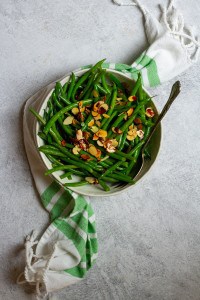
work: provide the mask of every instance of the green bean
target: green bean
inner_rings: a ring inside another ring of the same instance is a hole
[[[47,136],[42,132],[38,132],[38,136],[45,141],[47,141]]]
[[[132,177],[127,178],[124,174],[120,175],[118,174],[112,173],[108,175],[110,176],[108,177],[116,179],[119,181],[127,182],[128,183],[132,183],[133,185],[134,181],[130,178]]]
[[[46,123],[44,119],[32,108],[29,108],[29,110],[36,118],[42,125],[46,125]],[[60,143],[61,139],[60,141],[59,135],[58,137],[57,135],[51,128],[50,131],[49,131],[52,136],[57,143]]]
[[[107,84],[105,76],[105,72],[102,72],[101,77],[102,85],[105,91],[109,94],[110,94],[110,90]]]
[[[80,86],[80,85],[84,83],[90,75],[92,73],[100,67],[105,60],[106,59],[104,59],[100,61],[96,64],[90,69],[79,78],[73,89],[71,97],[73,98],[71,99],[74,99],[76,92]]]
[[[83,163],[80,159],[79,161],[71,159],[72,158],[68,158],[64,157],[66,158],[61,159],[68,163],[70,163],[77,166],[81,169],[83,169],[87,170],[87,171],[95,176],[99,176],[99,174],[95,171],[86,163]]]
[[[67,95],[67,99],[70,100],[71,98],[72,93],[75,85],[76,79],[75,75],[72,71],[72,73],[70,77],[70,82],[69,89]],[[73,101],[73,98],[72,99]]]
[[[42,146],[38,148],[39,151],[44,153],[47,154],[48,154],[61,157],[65,157],[65,155],[61,152],[58,150],[56,150],[49,148],[50,149],[46,148],[42,148],[45,146]]]
[[[48,171],[45,172],[45,175],[48,175],[53,173],[57,171],[64,170],[72,169],[75,168],[76,170],[77,166],[73,165],[60,165],[58,166],[53,168],[48,170]]]
[[[110,187],[101,179],[100,178],[99,183],[106,192],[110,191]]]
[[[122,151],[124,147],[126,141],[127,133],[128,130],[125,130],[125,131],[121,137],[118,148],[119,151]]]
[[[58,100],[55,92],[53,92],[52,97],[54,102],[58,108],[62,109],[63,107],[59,102]]]
[[[81,176],[85,176],[85,173],[75,169],[69,169],[69,172],[75,175]],[[62,179],[63,179],[67,177],[66,174],[66,173],[63,174],[59,177]]]
[[[82,99],[91,87],[93,83],[95,77],[95,73],[93,72],[92,72],[89,79],[87,84],[83,90],[80,96],[80,99]]]
[[[59,97],[66,105],[70,105],[72,103],[64,96],[60,95]]]
[[[142,84],[142,80],[141,75],[139,72],[138,78],[131,92],[131,96],[135,96],[139,88]]]
[[[77,187],[89,184],[87,181],[78,181],[80,182],[75,182],[71,183],[73,182],[67,183],[65,183],[64,186],[67,187]]]
[[[107,93],[107,90],[106,90],[98,84],[96,84],[96,86],[97,90],[103,94],[103,95],[107,95],[108,91]]]
[[[47,157],[51,162],[56,164],[57,165],[63,165],[63,163],[58,160],[51,155],[50,154],[46,154]]]
[[[122,84],[118,78],[111,73],[107,73],[111,81],[113,81],[115,85],[123,91],[124,91],[124,88]]]
[[[54,115],[48,122],[44,128],[44,133],[47,134],[54,123],[64,114],[68,111],[75,107],[77,107],[79,102],[75,102],[77,103],[74,103],[68,106],[63,108]],[[83,100],[82,102],[83,106],[87,105],[93,102],[91,101],[93,100]]]
[[[67,89],[69,85],[69,80],[63,85],[62,90],[63,88],[63,96],[65,96],[67,92]]]
[[[106,182],[117,183],[119,182],[119,180],[109,177],[104,177],[104,179]]]
[[[122,163],[122,161],[118,161],[118,162],[106,170],[100,177],[100,178],[104,178],[102,177],[106,176],[111,173],[115,170],[116,170],[116,168],[120,166]]]

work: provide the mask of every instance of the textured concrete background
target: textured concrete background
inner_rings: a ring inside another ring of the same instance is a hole
[[[147,45],[142,25],[141,13],[135,8],[122,8],[112,5],[111,0],[64,0],[0,0],[0,107],[1,111],[0,124],[1,155],[0,166],[1,190],[0,243],[0,299],[4,300],[33,299],[30,288],[17,286],[15,282],[17,275],[23,269],[24,263],[23,241],[25,235],[35,228],[42,231],[48,224],[48,215],[41,206],[32,180],[23,146],[22,133],[22,108],[25,100],[40,88],[71,70],[106,57],[109,61],[131,63]],[[50,299],[93,300],[126,300],[130,299],[139,300],[147,299],[160,300],[200,300],[200,161],[199,157],[200,153],[200,77],[199,64],[197,64],[178,78],[182,81],[182,93],[163,123],[164,138],[159,158],[155,167],[146,179],[131,190],[116,197],[92,199],[97,221],[100,251],[97,263],[82,282],[58,293]],[[189,23],[199,26],[200,5],[197,0],[183,0],[177,2]],[[172,81],[152,91],[158,95],[156,103],[161,108],[169,92]],[[155,14],[159,15],[158,0],[144,1]],[[163,5],[167,1],[160,0]]]

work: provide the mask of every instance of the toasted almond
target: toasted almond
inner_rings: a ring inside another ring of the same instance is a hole
[[[79,140],[83,139],[83,133],[81,129],[80,129],[76,131],[76,136],[77,140]]]
[[[72,110],[72,112],[75,116],[76,115],[79,113],[79,109],[76,107],[75,106]]]
[[[143,139],[144,135],[144,134],[143,130],[139,130],[138,129],[137,134],[140,139]]]
[[[93,136],[93,140],[96,140],[96,142],[99,138],[95,133]]]
[[[77,146],[75,146],[72,150],[73,154],[78,155],[81,149],[82,148],[80,148]]]
[[[94,91],[93,89],[92,94],[95,98],[99,97],[99,93],[95,90]]]
[[[98,132],[99,128],[96,126],[92,126],[91,129],[93,133],[94,133]]]
[[[118,145],[118,141],[115,139],[113,139],[111,140],[112,144],[113,147],[117,147]]]
[[[97,138],[97,144],[101,147],[105,146],[104,145],[102,140],[98,139],[98,136]],[[93,137],[93,139],[94,139],[94,138]]]
[[[112,153],[114,153],[116,151],[115,147],[111,146],[106,148],[107,152]]]
[[[127,116],[130,117],[133,113],[134,109],[131,107],[127,112]]]
[[[102,137],[103,138],[107,137],[107,131],[101,129],[97,131],[96,134],[98,137]]]
[[[88,151],[90,154],[96,157],[97,155],[97,149],[94,145],[90,144]]]
[[[92,177],[85,177],[85,179],[88,183],[93,184],[98,184],[98,180],[96,178]]]
[[[94,111],[92,111],[92,116],[96,117],[98,114],[98,112]]]
[[[132,101],[136,101],[137,99],[137,97],[135,96],[131,96],[127,98],[129,99],[128,100],[132,102]]]
[[[138,130],[142,130],[143,129],[143,125],[142,124],[138,124],[137,127]]]
[[[79,121],[74,118],[72,122],[73,125],[79,124]]]
[[[106,114],[103,114],[103,117],[106,118],[110,118],[110,116]]]
[[[99,161],[101,157],[101,150],[97,148],[96,151],[97,149],[97,153],[96,157]]]
[[[104,103],[101,105],[101,108],[103,108],[107,111],[109,107],[108,108],[108,104]]]
[[[129,128],[129,130],[132,130],[134,127],[134,125],[130,125]]]
[[[122,134],[123,132],[120,128],[116,127],[112,127],[112,131],[117,134]]]
[[[102,126],[101,125],[101,122],[97,120],[95,122],[98,127]]]
[[[89,155],[85,154],[81,154],[81,158],[84,160],[90,160],[91,159]]]
[[[94,124],[94,119],[92,119],[88,124],[89,127],[92,127]]]
[[[93,118],[96,120],[100,120],[101,119],[101,115],[99,114]]]
[[[136,138],[132,135],[127,135],[127,137],[126,138],[130,141],[134,140]]]
[[[85,107],[81,107],[80,110],[80,112],[84,112],[85,111]]]
[[[147,107],[149,108],[146,108],[146,113],[145,114],[150,118],[154,117],[155,114],[152,108],[151,107]]]
[[[89,136],[90,138],[90,133],[86,131],[85,132],[84,130],[83,135],[86,140],[88,140]]]
[[[74,118],[73,116],[69,116],[64,120],[63,124],[66,125],[72,124],[72,122]]]
[[[82,108],[83,102],[81,101],[78,102],[79,109]]]
[[[118,97],[116,99],[117,101],[121,101],[123,99]]]
[[[137,124],[141,124],[142,122],[140,118],[135,118],[134,123]]]

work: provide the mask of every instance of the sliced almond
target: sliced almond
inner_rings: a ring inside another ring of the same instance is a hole
[[[93,133],[94,133],[98,132],[99,128],[96,126],[92,126],[91,129]]]
[[[100,147],[103,147],[104,145],[103,141],[100,139],[97,140],[97,143]],[[98,137],[97,137],[98,138]]]
[[[135,96],[132,96],[128,97],[128,99],[130,102],[138,100],[137,99],[137,97]]]
[[[97,122],[95,122],[98,127],[100,127],[101,126],[101,122],[97,120],[95,121]]]
[[[93,177],[85,177],[85,179],[88,183],[93,184],[98,184],[98,179],[97,179]]]
[[[79,129],[78,131],[77,129],[76,136],[77,140],[79,140],[83,139],[83,133],[81,129]]]
[[[130,117],[133,113],[134,109],[132,108],[130,108],[127,112],[128,117]]]
[[[86,140],[88,140],[89,136],[90,138],[90,133],[86,131],[85,132],[84,130],[83,135]]]
[[[134,140],[136,138],[132,135],[127,135],[127,137],[126,138],[130,141]]]
[[[101,150],[97,148],[96,151],[97,149],[97,153],[96,157],[99,161],[101,157]]]
[[[96,120],[100,120],[101,119],[101,115],[99,114],[93,118]]]
[[[118,141],[116,139],[112,139],[111,142],[112,142],[112,146],[117,147],[118,145]]]
[[[75,106],[72,110],[72,112],[75,116],[76,115],[79,113],[79,109],[76,107]]]
[[[123,99],[118,97],[116,99],[117,101],[121,101]]]
[[[98,137],[102,137],[103,138],[107,137],[107,131],[101,129],[97,131],[96,134]]]
[[[72,150],[73,154],[78,155],[81,149],[77,146],[75,146]]]
[[[150,107],[149,106],[146,110],[146,113],[145,114],[150,118],[154,117],[155,114],[152,108]]]
[[[99,137],[95,134],[93,136],[93,140],[94,140],[98,141]]]
[[[93,106],[93,110],[97,112],[98,112],[99,108],[104,104],[104,101],[100,100],[101,101],[97,101]]]
[[[69,116],[64,120],[63,124],[65,125],[69,125],[73,123],[72,122],[74,118],[73,116]]]
[[[110,116],[106,114],[103,114],[103,117],[106,118],[110,118]]]
[[[89,147],[88,152],[92,155],[96,157],[97,155],[97,148],[93,145],[91,144]]]
[[[97,115],[98,117],[98,112],[94,111],[92,111],[92,116],[96,117]]]
[[[143,130],[139,130],[138,129],[137,134],[140,139],[143,139],[144,135],[144,134]]]
[[[94,124],[94,119],[92,119],[88,124],[89,127],[92,127]]]
[[[95,98],[99,97],[99,93],[95,90],[93,90],[92,94]]]
[[[117,134],[122,134],[123,132],[120,128],[116,127],[112,127],[112,131]]]
[[[89,155],[85,154],[82,154],[81,157],[83,160],[90,160],[91,159]]]

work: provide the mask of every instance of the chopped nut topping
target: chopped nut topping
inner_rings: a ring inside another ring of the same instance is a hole
[[[146,113],[145,113],[149,118],[153,118],[155,114],[152,108],[151,107],[147,107],[149,108],[146,108]]]
[[[72,124],[72,122],[74,118],[73,116],[68,116],[63,122],[64,125],[68,125]]]

